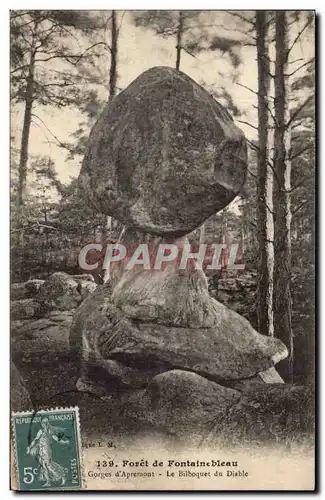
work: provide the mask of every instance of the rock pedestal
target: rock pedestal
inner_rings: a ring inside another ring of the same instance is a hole
[[[170,68],[156,67],[144,72],[106,107],[91,132],[79,179],[80,186],[89,203],[99,211],[116,218],[127,226],[122,242],[129,249],[141,243],[148,244],[150,256],[155,254],[161,243],[174,244],[181,253],[188,243],[185,235],[200,225],[211,215],[227,206],[237,195],[245,182],[247,166],[246,139],[226,110],[201,87],[185,74]],[[206,397],[211,405],[221,409],[237,395],[237,390],[248,381],[260,384],[267,382],[282,383],[273,365],[287,356],[287,350],[280,340],[262,335],[255,331],[247,320],[210,297],[204,272],[190,262],[181,270],[177,258],[157,269],[142,265],[128,266],[126,261],[112,267],[112,283],[100,287],[83,302],[75,314],[70,337],[71,350],[80,358],[82,373],[77,385],[79,389],[102,394],[111,387],[150,388],[148,394],[152,394],[156,378],[168,373],[168,383],[183,378],[188,392],[193,386],[193,405],[197,400],[195,394],[204,393],[206,385],[209,389]],[[177,409],[177,398],[171,392],[168,404]]]

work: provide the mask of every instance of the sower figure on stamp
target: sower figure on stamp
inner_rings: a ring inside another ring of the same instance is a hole
[[[36,436],[27,448],[27,454],[35,456],[40,466],[40,480],[45,482],[44,486],[51,486],[52,482],[61,482],[62,487],[65,484],[68,471],[68,469],[53,461],[52,454],[52,439],[57,442],[63,444],[69,444],[69,439],[63,439],[63,429],[58,427],[52,426],[49,422],[48,418],[43,418],[41,422],[41,427]]]

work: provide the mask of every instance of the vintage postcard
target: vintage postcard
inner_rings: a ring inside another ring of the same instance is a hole
[[[10,432],[11,489],[23,491],[64,491],[68,490],[309,491],[315,490],[315,92],[315,11],[101,10],[10,10],[11,132],[11,401]]]

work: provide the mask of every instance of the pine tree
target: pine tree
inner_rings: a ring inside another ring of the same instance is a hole
[[[24,108],[24,115],[22,128],[19,167],[19,180],[17,188],[17,203],[21,212],[24,202],[26,185],[30,130],[32,119],[41,120],[33,111],[34,105],[63,107],[69,105],[77,105],[80,101],[80,88],[78,84],[80,80],[75,68],[87,51],[83,53],[71,51],[71,39],[75,36],[74,32],[86,30],[93,26],[93,20],[85,13],[80,13],[76,11],[11,11],[11,97],[13,103],[22,104]],[[57,70],[53,67],[53,63],[59,59],[63,65],[62,70]]]
[[[292,135],[294,122],[303,116],[312,100],[312,96],[307,97],[295,110],[291,111],[289,105],[289,100],[292,90],[290,78],[300,70],[306,63],[290,73],[290,65],[289,56],[292,49],[305,29],[313,23],[313,15],[308,15],[303,29],[298,34],[290,46],[289,19],[290,12],[280,11],[275,13],[275,49],[276,53],[275,70],[275,100],[274,104],[275,116],[274,147],[274,166],[276,182],[274,184],[274,246],[275,256],[274,279],[274,309],[275,331],[276,336],[282,340],[288,348],[289,357],[278,366],[286,381],[292,382],[294,375],[294,336],[292,322],[292,260],[291,256],[292,240],[292,194],[299,186],[299,182],[292,186],[292,161],[299,158],[304,151],[292,151]],[[302,208],[298,206],[294,209],[296,213]]]
[[[257,267],[258,271],[257,286],[257,309],[258,325],[260,333],[267,335],[274,335],[273,318],[273,231],[272,210],[273,206],[272,201],[272,173],[270,168],[269,143],[269,103],[268,99],[270,82],[269,77],[268,30],[268,20],[266,11],[256,11],[256,37],[258,73],[258,157],[257,184],[257,221],[258,243],[258,255],[259,261]]]

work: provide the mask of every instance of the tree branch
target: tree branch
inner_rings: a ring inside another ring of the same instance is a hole
[[[302,123],[302,120],[301,120],[297,122],[293,125],[292,126],[291,128],[292,130],[302,125],[303,121]]]
[[[63,77],[68,78],[66,77],[75,78],[76,75],[72,73],[68,73],[67,71],[60,71],[56,69],[49,67],[38,65],[36,65],[35,68],[39,69],[45,72],[47,72],[49,71],[57,74]],[[80,77],[78,78],[82,78],[84,77]]]
[[[68,234],[72,234],[74,236],[83,236],[93,229],[99,227],[101,223],[98,223],[90,227],[85,229],[85,231],[81,233],[77,232],[77,233],[72,230],[68,230],[63,228],[52,226],[38,221],[31,225],[23,225],[22,228],[25,230],[44,228],[53,230],[61,232]],[[21,231],[21,227],[20,228],[14,229],[11,230],[11,233],[17,232]]]
[[[311,59],[300,66],[295,70],[291,73],[284,76],[289,77],[291,77],[292,76],[299,71],[304,67],[310,64],[315,61],[315,58],[314,57],[312,58]]]
[[[308,103],[312,100],[314,96],[312,95],[310,95],[294,112],[291,116],[289,120],[286,125],[287,129],[295,119]]]
[[[202,27],[203,28],[210,28],[212,27],[221,28],[222,30],[234,33],[234,31],[250,37],[251,39],[256,40],[256,36],[255,38],[252,34],[253,29],[247,30],[246,31],[238,29],[237,27],[235,28],[228,28],[225,26],[221,24],[206,24],[208,25],[203,24]],[[187,28],[195,28],[198,26],[196,25],[187,25]],[[254,43],[253,46],[256,46]]]
[[[293,64],[297,62],[305,60],[303,58],[299,58],[293,61],[288,62],[288,65]]]
[[[51,143],[46,133],[40,125],[33,120],[32,119],[32,123],[42,131],[45,137],[49,147],[50,153],[50,157],[52,154],[52,152]]]
[[[250,145],[251,149],[252,149],[259,152],[260,151],[259,147],[250,141],[251,140],[246,139],[246,142]]]
[[[247,169],[247,171],[253,178],[257,180],[258,178],[259,177],[255,174],[249,169]]]
[[[297,183],[289,190],[287,192],[291,193],[297,189],[309,179],[315,178],[314,177],[314,175],[308,175],[304,177],[303,178],[303,179]]]
[[[54,59],[64,59],[71,64],[77,64],[75,63],[70,63],[72,62],[68,60],[74,58],[79,58],[83,56],[79,54],[78,55],[72,54],[57,53],[59,54],[55,54],[47,58],[40,59],[36,59],[35,62],[47,62]]]
[[[62,143],[58,137],[52,132],[41,118],[37,115],[33,113],[32,112],[31,116],[38,119],[44,126],[46,129],[52,136],[57,142],[60,146],[64,148],[69,150],[70,151],[68,146],[67,145],[67,144]]]
[[[125,10],[124,10],[121,17],[120,24],[117,30],[117,34],[119,34],[120,28],[121,30],[123,20],[125,15],[127,11]]]
[[[188,53],[189,55],[198,60],[199,60],[198,57],[197,57],[188,50],[183,46],[181,46],[181,49]]]
[[[105,42],[97,42],[86,49],[79,57],[75,63],[72,64],[77,64],[82,57],[90,50],[97,46],[102,45],[111,53],[111,47]]]
[[[71,86],[76,85],[72,82],[68,82],[56,83],[50,83],[46,84],[40,83],[36,81],[35,80],[35,84],[39,87],[43,88],[50,87],[56,87],[63,88],[67,86]]]
[[[83,53],[79,54],[75,54],[55,53],[54,54],[47,58],[37,59],[36,58],[35,63],[40,62],[47,62],[54,59],[63,59],[75,66],[84,56],[88,51],[95,47],[100,45],[104,45],[107,49],[109,51],[111,51],[111,49],[106,42],[97,42],[86,49]],[[75,60],[77,61],[73,62],[68,59],[77,59]],[[19,68],[14,70],[14,71],[18,71]],[[25,65],[20,68],[27,66]]]
[[[25,64],[20,66],[16,68],[15,68],[10,72],[11,74],[12,75],[17,72],[28,67],[29,65],[30,64]]]
[[[248,90],[254,94],[254,95],[259,96],[259,93],[248,87],[242,84],[237,82],[236,85],[237,85]],[[269,111],[271,114],[272,116],[272,113],[269,107],[268,106]],[[270,96],[269,95],[269,99],[275,99]],[[273,115],[272,117],[274,118]]]
[[[314,148],[314,144],[310,144],[295,153],[289,156],[291,157],[289,158],[291,161],[303,154],[304,152],[309,150],[310,149]]]
[[[274,175],[274,177],[279,187],[281,185],[276,171],[271,161],[266,162],[271,169]],[[247,139],[246,138],[246,142],[250,145],[251,149],[252,149],[258,152],[260,151],[260,148]]]
[[[47,33],[45,37],[40,40],[40,42],[35,48],[36,51],[42,47],[51,36],[51,35],[55,33],[55,26],[52,26],[50,30]]]
[[[302,29],[297,35],[292,44],[288,50],[287,57],[289,57],[289,54],[301,36],[311,23],[312,23],[313,19],[312,16],[306,23]]]
[[[257,127],[253,125],[248,122],[241,120],[236,119],[237,122],[240,123],[247,125],[256,130],[258,130],[258,127]]]
[[[258,92],[242,84],[237,82],[236,84],[239,86],[248,90],[257,96],[258,96]]]
[[[298,213],[301,209],[302,208],[311,201],[313,200],[308,199],[306,200],[305,200],[297,207],[293,210],[291,214],[292,216],[292,217]]]
[[[229,11],[227,12],[234,17],[236,17],[243,21],[252,25],[255,26],[255,25],[254,21],[246,18],[240,14],[236,13],[238,12],[233,12]]]
[[[281,184],[279,178],[275,169],[274,166],[271,161],[268,161],[268,165],[271,169],[274,175],[274,177],[280,189],[281,189]]]

